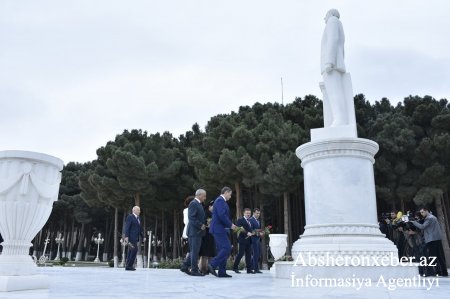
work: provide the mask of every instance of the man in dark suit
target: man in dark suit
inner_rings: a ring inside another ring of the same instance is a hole
[[[252,235],[252,268],[255,274],[256,273],[262,273],[259,269],[259,260],[261,253],[261,234],[263,233],[256,233]],[[259,219],[260,215],[260,209],[256,208],[255,207],[253,214],[254,215],[250,218],[250,222],[252,226],[252,231],[259,230],[261,229],[261,224]]]
[[[231,275],[226,274],[226,263],[231,251],[231,245],[228,236],[229,230],[238,228],[231,222],[227,201],[231,198],[232,192],[231,188],[227,187],[223,187],[221,191],[221,195],[214,200],[212,218],[210,226],[210,233],[213,234],[215,240],[217,251],[217,255],[213,258],[208,266],[208,269],[210,273],[218,277],[231,277]],[[218,268],[218,274],[214,269]]]
[[[251,235],[252,237],[252,229],[251,224],[249,220],[251,216],[251,211],[249,208],[245,208],[243,217],[238,219],[236,223],[237,227],[242,227],[246,232],[239,232],[238,238],[239,250],[234,262],[233,269],[235,273],[240,273],[238,267],[241,260],[245,253],[245,261],[248,274],[253,274],[251,260],[252,247],[251,241],[252,243]]]
[[[183,273],[184,272],[189,275],[196,276],[203,276],[203,274],[199,272],[198,261],[202,238],[205,234],[206,225],[205,224],[206,221],[204,209],[202,205],[206,198],[206,191],[202,189],[198,189],[195,194],[195,198],[190,203],[188,207],[188,221],[187,232],[189,248],[190,249],[189,254],[183,263],[180,269]],[[189,272],[189,267],[191,269]]]
[[[128,215],[126,219],[124,234],[125,238],[125,241],[129,243],[127,261],[125,270],[132,271],[137,270],[133,267],[136,259],[138,248],[138,243],[140,236],[143,241],[144,236],[143,231],[139,217],[140,213],[140,207],[136,206],[132,210],[132,214]]]

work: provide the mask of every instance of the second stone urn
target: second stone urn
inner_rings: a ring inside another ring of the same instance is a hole
[[[287,234],[269,234],[269,240],[270,238],[269,244],[270,250],[274,258],[274,261],[276,261],[285,255],[287,247]]]

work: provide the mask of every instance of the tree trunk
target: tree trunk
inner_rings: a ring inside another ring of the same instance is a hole
[[[242,206],[241,191],[241,187],[239,182],[235,182],[236,201],[236,219],[238,219],[242,217]]]
[[[78,243],[76,256],[75,261],[80,261],[82,258],[83,250],[85,235],[85,225],[83,222],[80,231],[80,235]]]
[[[135,206],[140,206],[140,193],[138,192],[136,193],[135,194]]]
[[[263,270],[267,270],[268,268],[268,261],[267,250],[267,246],[266,242],[268,241],[268,236],[264,236],[262,239],[261,245],[262,259],[262,268]],[[264,206],[261,202],[260,209],[260,218],[261,228],[264,229],[266,225],[265,223],[264,212]]]
[[[173,211],[173,232],[172,251],[172,259],[178,258],[179,256],[178,246],[179,240],[179,227],[178,222],[179,218],[178,216],[178,212],[175,208]]]
[[[70,261],[72,258],[72,253],[74,249],[74,247],[76,240],[76,230],[74,220],[73,218],[72,221],[70,232],[71,236],[70,241],[70,243],[68,243],[68,257]]]
[[[162,214],[162,221],[161,219],[162,224],[161,229],[162,227],[162,234],[161,241],[162,251],[161,249],[162,254],[162,258],[166,259],[166,223],[166,219],[165,214],[163,209]]]
[[[450,251],[449,242],[447,236],[447,231],[445,223],[445,217],[443,211],[442,204],[443,196],[439,197],[441,198],[436,199],[435,203],[437,215],[436,216],[440,225],[441,229],[443,230],[442,235],[442,243],[445,257],[447,266],[448,268],[450,265]]]
[[[290,255],[291,234],[290,231],[290,202],[289,195],[288,191],[283,193],[284,215],[284,233],[287,234],[287,244],[286,255]]]
[[[113,250],[114,268],[117,268],[118,266],[119,261],[118,258],[118,209],[116,206],[114,213],[114,227]]]
[[[101,260],[104,262],[105,262],[109,259],[107,257],[108,249],[110,245],[110,232],[111,230],[109,229],[110,225],[110,219],[109,214],[107,211],[107,216],[105,220],[105,231],[102,235],[104,239],[103,248],[103,253],[102,255],[99,251],[99,256],[102,256]]]
[[[158,234],[157,236],[158,228],[158,218],[156,214],[155,216],[155,225],[154,242],[154,248],[153,253],[154,259],[152,260],[156,261],[158,260],[157,255],[157,248]]]
[[[445,218],[445,229],[447,233],[447,239],[450,240],[450,232],[449,217],[450,217],[448,205],[448,193],[445,192],[443,195],[442,205],[443,207],[443,211]]]

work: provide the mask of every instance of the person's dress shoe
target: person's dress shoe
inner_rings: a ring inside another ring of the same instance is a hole
[[[191,274],[189,270],[186,268],[180,268],[180,271],[186,273],[188,275],[190,275]]]
[[[247,274],[256,274],[251,270],[247,270]]]
[[[257,269],[254,273],[262,274],[264,272],[262,272],[258,270]]]
[[[203,276],[205,275],[199,272],[190,272],[190,275],[193,276]]]
[[[220,278],[230,278],[233,276],[226,274],[222,274],[217,276]]]
[[[133,268],[125,268],[126,271],[134,271],[137,269]]]
[[[237,269],[233,269],[234,272],[238,274],[242,273]]]
[[[208,265],[208,269],[209,273],[210,273],[215,276],[217,277],[218,276],[217,273],[213,267],[209,264]]]

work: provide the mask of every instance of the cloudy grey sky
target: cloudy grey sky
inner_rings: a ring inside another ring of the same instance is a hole
[[[354,93],[364,93],[371,102],[387,97],[395,103],[410,95],[431,95],[437,98],[450,98],[450,2],[446,0],[399,1],[385,0],[370,1],[352,0],[345,1],[257,0],[75,0],[0,0],[0,150],[17,149],[45,152],[68,161],[85,162],[96,158],[96,150],[125,129],[141,128],[151,133],[169,131],[177,136],[190,129],[196,121],[203,127],[211,116],[236,110],[241,105],[251,105],[256,102],[281,102],[280,77],[284,77],[284,103],[309,94],[321,96],[318,83],[321,79],[319,65],[320,40],[324,26],[323,17],[328,9],[336,8],[340,11],[346,37],[346,66],[352,76]]]

